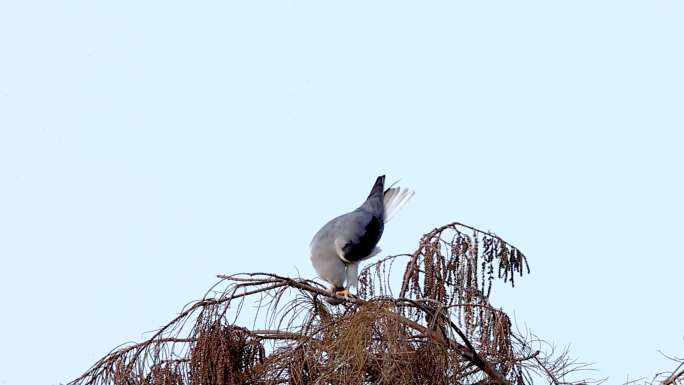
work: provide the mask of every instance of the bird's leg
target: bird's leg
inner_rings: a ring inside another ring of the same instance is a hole
[[[341,296],[345,298],[349,298],[350,293],[348,288],[347,288],[340,291],[336,291],[335,293],[337,296]]]

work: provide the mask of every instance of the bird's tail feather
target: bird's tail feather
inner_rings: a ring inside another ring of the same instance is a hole
[[[407,189],[403,189],[399,187],[391,187],[384,192],[385,224],[406,204],[415,193],[414,191]]]
[[[351,264],[347,265],[346,269],[347,275],[347,286],[348,288],[352,287],[357,288],[358,286],[358,276],[359,262],[356,262]]]

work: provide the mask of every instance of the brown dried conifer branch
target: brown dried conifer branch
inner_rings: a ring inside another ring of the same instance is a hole
[[[339,299],[314,281],[265,273],[223,275],[201,300],[190,304],[176,317],[143,342],[120,348],[108,354],[70,384],[76,385],[125,384],[174,385],[281,384],[445,384],[479,384],[520,385],[529,383],[530,373],[547,370],[553,376],[568,372],[563,363],[546,368],[537,351],[529,351],[526,340],[512,331],[507,313],[492,306],[488,299],[494,279],[510,281],[527,270],[527,261],[521,252],[495,235],[457,222],[433,230],[424,236],[414,253],[383,258],[365,268],[360,275],[358,296],[342,300],[338,307],[326,303],[326,299]],[[404,273],[399,297],[391,296],[391,270],[396,259],[410,257]],[[256,309],[247,328],[239,325],[248,304]]]
[[[684,361],[682,361],[677,367],[666,379],[662,381],[662,385],[671,385],[679,383],[683,379],[684,375]]]

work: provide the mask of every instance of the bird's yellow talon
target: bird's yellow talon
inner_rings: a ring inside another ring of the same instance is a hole
[[[345,290],[337,291],[334,293],[338,296],[341,296],[345,298],[349,298],[350,293],[348,289],[343,289]]]

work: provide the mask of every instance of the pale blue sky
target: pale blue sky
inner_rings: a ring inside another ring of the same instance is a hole
[[[541,336],[571,348],[581,361],[596,362],[596,377],[609,376],[613,384],[670,367],[656,351],[684,355],[683,256],[681,241],[684,104],[684,7],[681,1],[591,1],[367,2],[292,1],[192,2],[0,1],[0,297],[2,301],[0,365],[0,385],[53,384],[73,379],[109,350],[165,323],[187,302],[203,295],[219,272],[269,271],[313,277],[306,250],[312,234],[329,218],[358,205],[377,175],[383,173],[418,191],[413,200],[388,227],[381,244],[386,253],[412,252],[421,234],[453,219],[494,231],[527,253],[533,271],[514,291],[498,285],[497,303]]]

